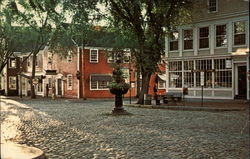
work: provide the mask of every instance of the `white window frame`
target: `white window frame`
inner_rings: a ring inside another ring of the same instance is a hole
[[[228,28],[227,24],[216,24],[214,28],[215,32],[214,30],[215,39],[215,43],[214,44],[215,48],[227,48],[228,46],[228,32],[227,28]],[[216,32],[217,30],[217,26],[221,26],[224,25],[226,26],[226,34],[225,34],[227,42],[226,45],[222,46],[217,46],[217,36]]]
[[[93,91],[98,90],[109,90],[109,88],[99,88],[99,80],[96,80],[97,84],[96,83],[97,87],[98,88],[94,89],[92,87],[92,76],[90,76],[90,88],[91,92],[93,89]],[[107,83],[108,86],[110,82],[110,81],[106,81]]]
[[[131,53],[129,52],[125,52],[124,55],[123,59],[123,63],[129,63],[130,63],[131,57]],[[125,57],[127,57],[128,61],[127,62],[125,61]]]
[[[162,80],[163,79],[158,79],[158,89],[166,89],[166,81]],[[164,82],[163,83],[163,87],[161,87],[160,81]]]
[[[201,50],[209,50],[210,48],[210,27],[208,26],[202,26],[198,28],[198,49]],[[201,40],[200,33],[200,29],[203,28],[208,28],[208,47],[206,48],[200,48],[200,38]]]
[[[73,75],[72,74],[68,74],[67,77],[67,90],[72,90],[73,88]],[[70,82],[69,78],[71,78],[71,86],[68,84],[70,84],[69,80]]]
[[[248,45],[247,44],[247,35],[248,37],[247,30],[247,21],[243,20],[238,20],[240,21],[234,21],[233,24],[233,46],[236,47],[240,47]],[[238,22],[244,22],[245,24],[245,44],[243,44],[235,45],[235,35],[236,35],[234,31],[235,29],[235,23],[237,23]]]
[[[89,58],[89,62],[92,63],[98,63],[99,61],[99,50],[97,49],[90,49]],[[94,61],[92,58],[92,51],[96,51],[97,55],[96,54],[96,58]]]
[[[73,59],[72,51],[68,51],[67,58],[67,62],[70,63],[74,60]]]
[[[215,11],[211,11],[210,8],[211,8],[210,5],[210,1],[212,0],[208,0],[207,2],[208,8],[208,13],[214,13],[218,12],[218,0],[215,0],[215,1],[216,5],[215,3],[216,10]]]
[[[8,88],[11,90],[17,90],[17,77],[15,76],[9,76],[9,81]],[[10,78],[14,78],[15,79],[15,83],[13,88],[11,88],[11,83],[12,79]]]
[[[15,58],[10,58],[9,61],[9,68],[17,68],[17,59]],[[14,62],[15,64],[15,66],[12,66],[12,61],[16,61]]]
[[[179,43],[180,33],[177,31],[173,31],[170,33],[169,40],[169,52],[178,52],[179,50]],[[177,45],[178,48],[175,50],[171,50],[171,42],[176,42],[176,40],[178,44]],[[171,36],[171,34],[175,34],[173,33],[177,33],[178,35],[177,39],[173,40]]]
[[[194,41],[193,37],[194,37],[193,33],[193,29],[191,28],[189,29],[183,29],[183,50],[186,51],[190,51],[194,49]],[[185,40],[184,34],[185,30],[191,30],[192,34],[192,37],[188,39],[185,39],[188,40],[192,40],[192,48],[190,49],[186,49],[184,48],[185,44]]]

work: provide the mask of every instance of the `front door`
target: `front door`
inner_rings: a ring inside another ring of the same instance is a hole
[[[61,96],[62,94],[62,81],[63,80],[59,79],[57,81],[57,95]]]
[[[247,86],[246,88],[247,83],[246,78],[246,66],[238,66],[238,94],[237,98],[244,99],[246,98],[247,90]]]

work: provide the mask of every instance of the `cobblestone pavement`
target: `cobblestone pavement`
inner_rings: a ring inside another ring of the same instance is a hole
[[[30,146],[34,146],[45,151],[46,155],[50,159],[70,158],[74,159],[85,158],[109,158],[142,159],[142,158],[151,159],[249,159],[249,111],[225,112],[184,111],[177,111],[153,109],[125,108],[133,115],[121,116],[116,116],[108,115],[113,108],[113,101],[73,100],[62,99],[58,100],[42,99],[28,100],[24,100],[1,99],[1,142],[9,141]]]

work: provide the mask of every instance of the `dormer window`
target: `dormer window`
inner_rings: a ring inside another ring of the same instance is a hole
[[[72,53],[73,52],[69,51],[67,57],[67,62],[72,62]]]
[[[9,68],[16,68],[16,59],[14,58],[10,58],[9,61]]]
[[[217,0],[208,0],[208,8],[210,13],[217,12],[217,7],[218,3]]]

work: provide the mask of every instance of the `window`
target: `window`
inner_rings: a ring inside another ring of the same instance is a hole
[[[245,21],[241,21],[239,22],[235,22],[234,25],[234,45],[245,45],[246,43],[246,34]]]
[[[216,59],[214,60],[215,70],[216,68],[215,77],[215,82],[214,87],[217,88],[231,88],[232,86],[232,68],[227,66],[226,62],[227,63],[231,63],[232,62],[231,59]]]
[[[14,76],[10,76],[9,79],[9,89],[12,90],[16,90],[16,85],[17,87],[16,82],[16,77]]]
[[[27,61],[27,65],[29,68],[30,64],[30,59],[31,61],[30,57],[28,57]]]
[[[109,52],[108,55],[108,61],[106,62],[110,63],[114,63],[115,62],[114,58],[115,60],[114,54],[111,52]]]
[[[194,65],[194,61],[184,61],[184,87],[189,88],[195,87],[194,86],[194,71],[193,73]]]
[[[164,80],[160,79],[158,79],[158,89],[165,89],[166,87],[166,82]]]
[[[68,90],[72,90],[72,76],[73,75],[69,74],[67,76],[67,88]]]
[[[209,48],[209,27],[202,27],[204,28],[200,28],[199,31],[199,48]]]
[[[216,47],[222,47],[227,45],[226,29],[226,25],[217,25],[216,28]]]
[[[125,79],[126,84],[127,83],[131,82],[129,80],[129,69],[127,68],[122,68],[121,71],[122,69],[124,79]]]
[[[209,0],[208,5],[210,14],[212,12],[216,12],[217,10],[217,0]]]
[[[183,34],[184,40],[183,38],[184,42],[184,50],[191,49],[193,49],[193,30],[191,29],[189,30],[184,30],[183,32],[184,36]]]
[[[91,79],[90,86],[90,90],[108,90],[108,85],[111,80],[112,79],[110,75],[93,75],[89,78]]]
[[[37,85],[37,91],[39,92],[43,92],[43,83],[41,82],[40,81]]]
[[[178,32],[172,32],[170,35],[170,51],[173,51],[178,50],[178,40],[179,36],[178,38],[179,34]]]
[[[169,87],[172,88],[182,88],[182,61],[176,61],[172,62],[169,62]]]
[[[14,58],[10,58],[9,61],[9,68],[16,68],[16,59]]]
[[[69,51],[67,57],[67,62],[72,62],[72,51]]]
[[[131,54],[132,53],[127,52],[125,54],[124,52],[123,61],[125,63],[129,63],[130,62]]]
[[[196,71],[197,69],[196,76],[196,87],[200,87],[201,85],[201,72],[204,72],[204,87],[207,88],[211,88],[212,86],[212,71],[209,70],[212,70],[212,60],[196,60]]]
[[[90,52],[90,63],[98,63],[98,50],[96,49],[91,49]]]

